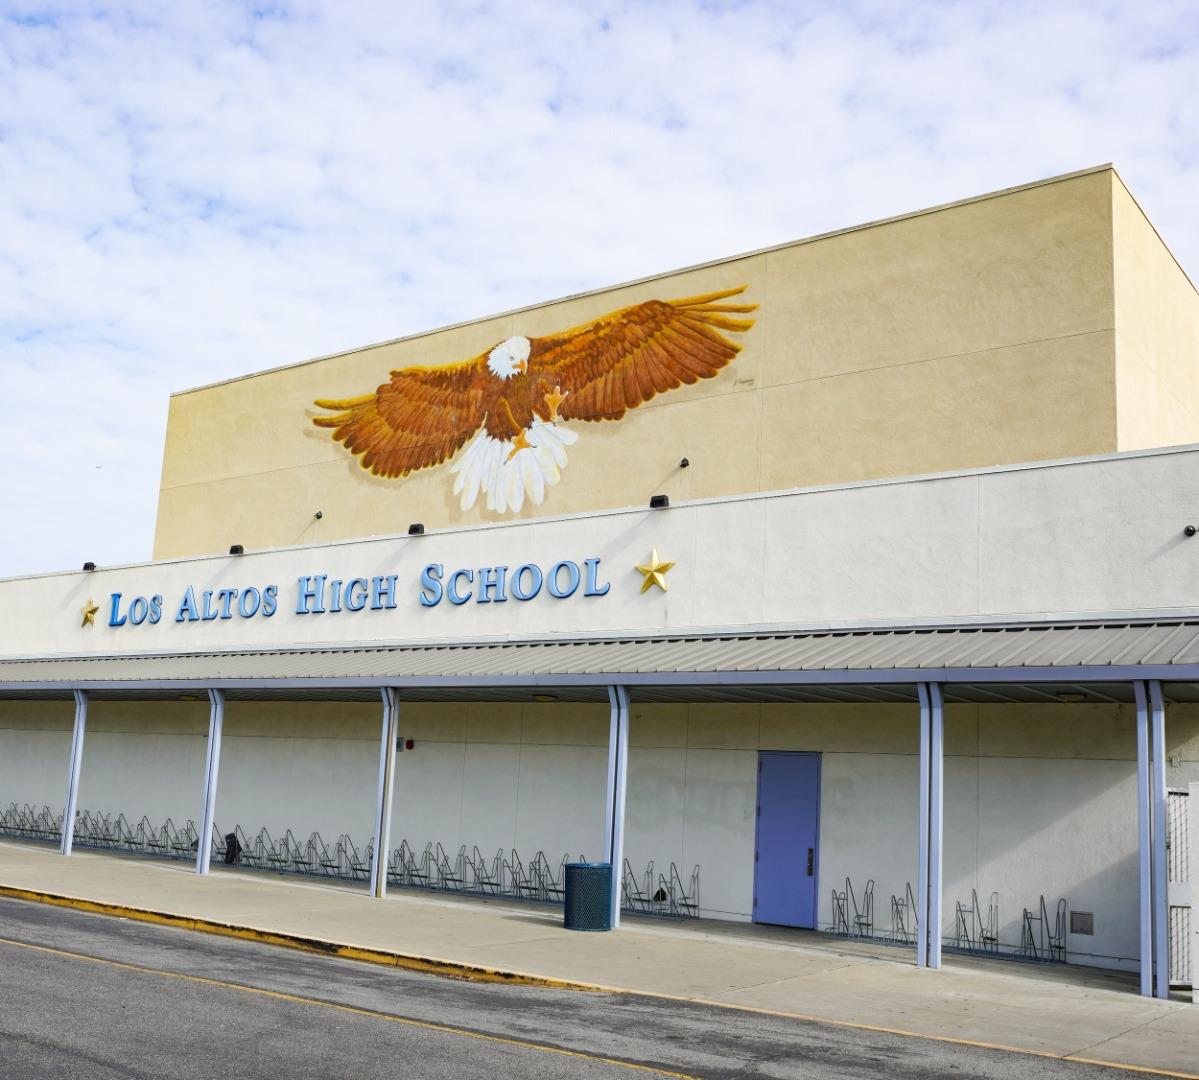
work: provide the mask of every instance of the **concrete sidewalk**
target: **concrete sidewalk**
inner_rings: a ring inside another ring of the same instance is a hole
[[[293,938],[369,951],[374,959],[450,971],[462,968],[525,976],[535,980],[670,997],[838,1023],[1009,1048],[1075,1060],[1125,1065],[1199,1079],[1199,1008],[1181,999],[1165,1002],[1139,998],[1134,977],[1074,967],[1042,967],[950,956],[939,973],[916,969],[910,951],[827,939],[819,934],[705,921],[677,923],[631,918],[614,934],[581,934],[562,930],[560,910],[477,899],[395,892],[384,901],[372,901],[363,888],[261,873],[220,870],[202,879],[187,864],[77,851],[69,860],[40,845],[0,841],[0,887],[127,908],[248,931],[247,936]]]

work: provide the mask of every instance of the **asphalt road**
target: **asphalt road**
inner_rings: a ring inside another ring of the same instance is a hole
[[[626,1078],[641,1076],[824,1078],[1117,1078],[1134,1074],[1049,1059],[627,995],[572,992],[486,984],[415,973],[14,900],[0,899],[0,1077],[85,1080],[209,1078],[356,1078]]]

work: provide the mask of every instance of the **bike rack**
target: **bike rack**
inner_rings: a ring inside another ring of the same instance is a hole
[[[1039,899],[1039,905],[1035,912],[1027,908],[1023,909],[1022,917],[1021,942],[1016,954],[1026,959],[1047,962],[1064,961],[1066,956],[1067,910],[1068,906],[1065,898],[1060,898],[1055,905],[1055,917],[1053,929],[1049,929],[1049,915],[1045,898],[1042,894]]]
[[[998,954],[999,948],[998,934],[999,928],[999,897],[997,892],[992,892],[989,898],[986,921],[983,920],[982,910],[977,890],[972,888],[969,907],[959,900],[956,905],[955,926],[955,947],[967,951]]]
[[[874,888],[874,880],[869,878],[863,891],[860,905],[850,880],[847,876],[843,893],[832,890],[832,909],[833,921],[830,928],[831,933],[853,938],[871,938],[874,934],[873,898]],[[894,908],[895,898],[892,897],[894,920]]]
[[[406,838],[388,854],[387,877],[391,884],[402,887],[556,904],[564,901],[567,853],[555,865],[541,849],[526,863],[515,849],[498,849],[490,860],[475,846],[461,845],[453,856],[440,843],[428,842],[419,855]],[[358,881],[368,878],[375,840],[360,849],[348,834],[341,834],[331,848],[316,830],[303,842],[288,828],[277,842],[265,826],[251,838],[239,823],[228,834],[214,822],[208,840],[212,860],[223,863],[227,852],[226,835],[235,837],[238,852],[232,864],[240,868]],[[134,827],[124,815],[83,809],[76,816],[77,845],[180,860],[195,859],[201,840],[194,820],[178,828],[170,818],[158,826],[144,814]],[[673,861],[665,873],[656,873],[652,859],[639,877],[627,859],[622,864],[622,909],[635,914],[685,918],[698,918],[700,867],[696,864],[686,881]],[[45,842],[59,841],[63,819],[49,807],[13,803],[0,813],[0,835]]]

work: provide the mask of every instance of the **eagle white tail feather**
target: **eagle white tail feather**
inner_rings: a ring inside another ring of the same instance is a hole
[[[486,492],[486,506],[495,513],[520,512],[527,497],[533,506],[541,505],[547,488],[557,484],[567,463],[566,447],[576,442],[578,433],[535,417],[532,426],[524,432],[530,446],[513,453],[514,442],[496,440],[482,428],[477,432],[465,450],[450,468],[456,475],[453,492],[460,497],[461,508],[465,511],[472,507],[481,491]]]

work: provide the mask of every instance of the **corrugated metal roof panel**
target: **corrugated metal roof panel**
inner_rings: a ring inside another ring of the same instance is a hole
[[[459,644],[356,647],[112,657],[0,660],[0,686],[123,682],[357,680],[537,680],[559,677],[600,677],[615,673],[665,676],[694,674],[864,672],[953,670],[978,672],[981,678],[999,669],[1072,667],[1199,665],[1199,620],[1176,620],[1139,623],[931,627],[710,636],[702,635]]]
[[[1189,637],[1183,637],[1180,645],[1177,638],[1171,642],[1171,646],[1179,645],[1178,651],[1171,656],[1169,662],[1173,664],[1196,663],[1199,656],[1199,627],[1189,627],[1190,632]]]

